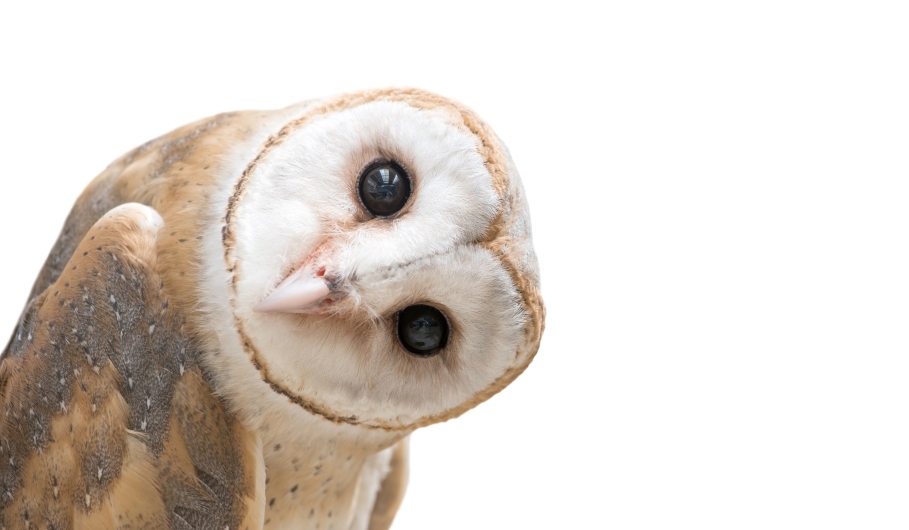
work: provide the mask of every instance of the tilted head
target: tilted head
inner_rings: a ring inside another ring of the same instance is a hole
[[[209,260],[221,259],[208,267],[204,290],[227,288],[226,302],[208,301],[212,323],[229,316],[245,356],[243,368],[228,367],[230,354],[213,362],[232,374],[221,377],[223,385],[246,392],[245,385],[259,385],[280,396],[288,407],[298,407],[338,423],[402,432],[459,415],[503,388],[525,369],[539,346],[543,323],[537,264],[532,247],[529,213],[517,172],[499,139],[471,110],[433,94],[412,90],[362,92],[284,110],[289,117],[231,181],[217,243],[208,244]],[[258,372],[255,383],[249,378],[250,365]]]

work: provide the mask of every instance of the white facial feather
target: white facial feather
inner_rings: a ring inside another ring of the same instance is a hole
[[[282,385],[343,415],[404,424],[450,409],[489,385],[507,369],[521,340],[524,324],[518,296],[503,266],[484,249],[472,244],[486,229],[496,213],[497,197],[484,161],[477,151],[477,139],[453,125],[444,113],[417,109],[403,103],[379,101],[320,117],[294,133],[262,161],[250,177],[246,199],[237,212],[237,254],[242,266],[234,310],[267,363],[275,368]],[[252,308],[285,276],[319,248],[318,265],[351,283],[347,298],[339,302],[339,316],[307,316],[253,312]],[[361,169],[377,158],[398,160],[414,179],[414,194],[405,212],[397,218],[359,221],[363,214],[354,189]],[[442,355],[426,359],[408,355],[396,341],[394,313],[417,302],[443,308],[452,325],[450,346]],[[220,232],[208,245],[213,263],[221,259]],[[222,268],[210,270],[212,283],[223,285],[230,278]],[[215,322],[230,322],[227,300],[221,300]],[[240,388],[264,384],[249,372]],[[243,353],[235,351],[237,363],[247,362]],[[294,407],[281,402],[280,409]]]

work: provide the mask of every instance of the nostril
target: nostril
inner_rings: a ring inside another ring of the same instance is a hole
[[[316,276],[319,277],[324,277],[324,276],[326,272],[326,268],[324,267],[322,267],[317,271]]]

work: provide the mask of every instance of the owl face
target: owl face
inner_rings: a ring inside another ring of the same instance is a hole
[[[377,98],[352,104],[331,103],[308,109],[303,116],[285,125],[256,156],[233,186],[222,238],[231,312],[247,358],[272,390],[289,398],[287,407],[298,405],[336,421],[403,430],[442,419],[489,396],[484,395],[518,366],[526,365],[538,345],[527,337],[534,320],[522,290],[521,271],[529,270],[535,283],[536,262],[530,246],[529,223],[522,195],[515,201],[515,179],[506,187],[491,174],[487,143],[498,140],[476,134],[454,106]],[[502,239],[516,257],[503,261]],[[518,222],[503,223],[503,215],[514,217]]]

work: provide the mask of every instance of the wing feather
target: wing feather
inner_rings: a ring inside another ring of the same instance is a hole
[[[390,464],[390,470],[383,480],[374,504],[369,523],[369,530],[388,530],[391,526],[404,497],[409,477],[409,437],[400,441],[394,448]]]
[[[258,438],[239,424],[214,394],[198,361],[199,348],[184,330],[184,318],[169,305],[167,289],[157,269],[156,239],[161,220],[152,209],[134,203],[116,207],[92,226],[53,282],[28,305],[0,364],[0,523],[4,528],[116,528],[127,526],[154,529],[189,528],[196,530],[247,527],[250,513],[260,510],[262,464],[248,448],[257,446]]]

